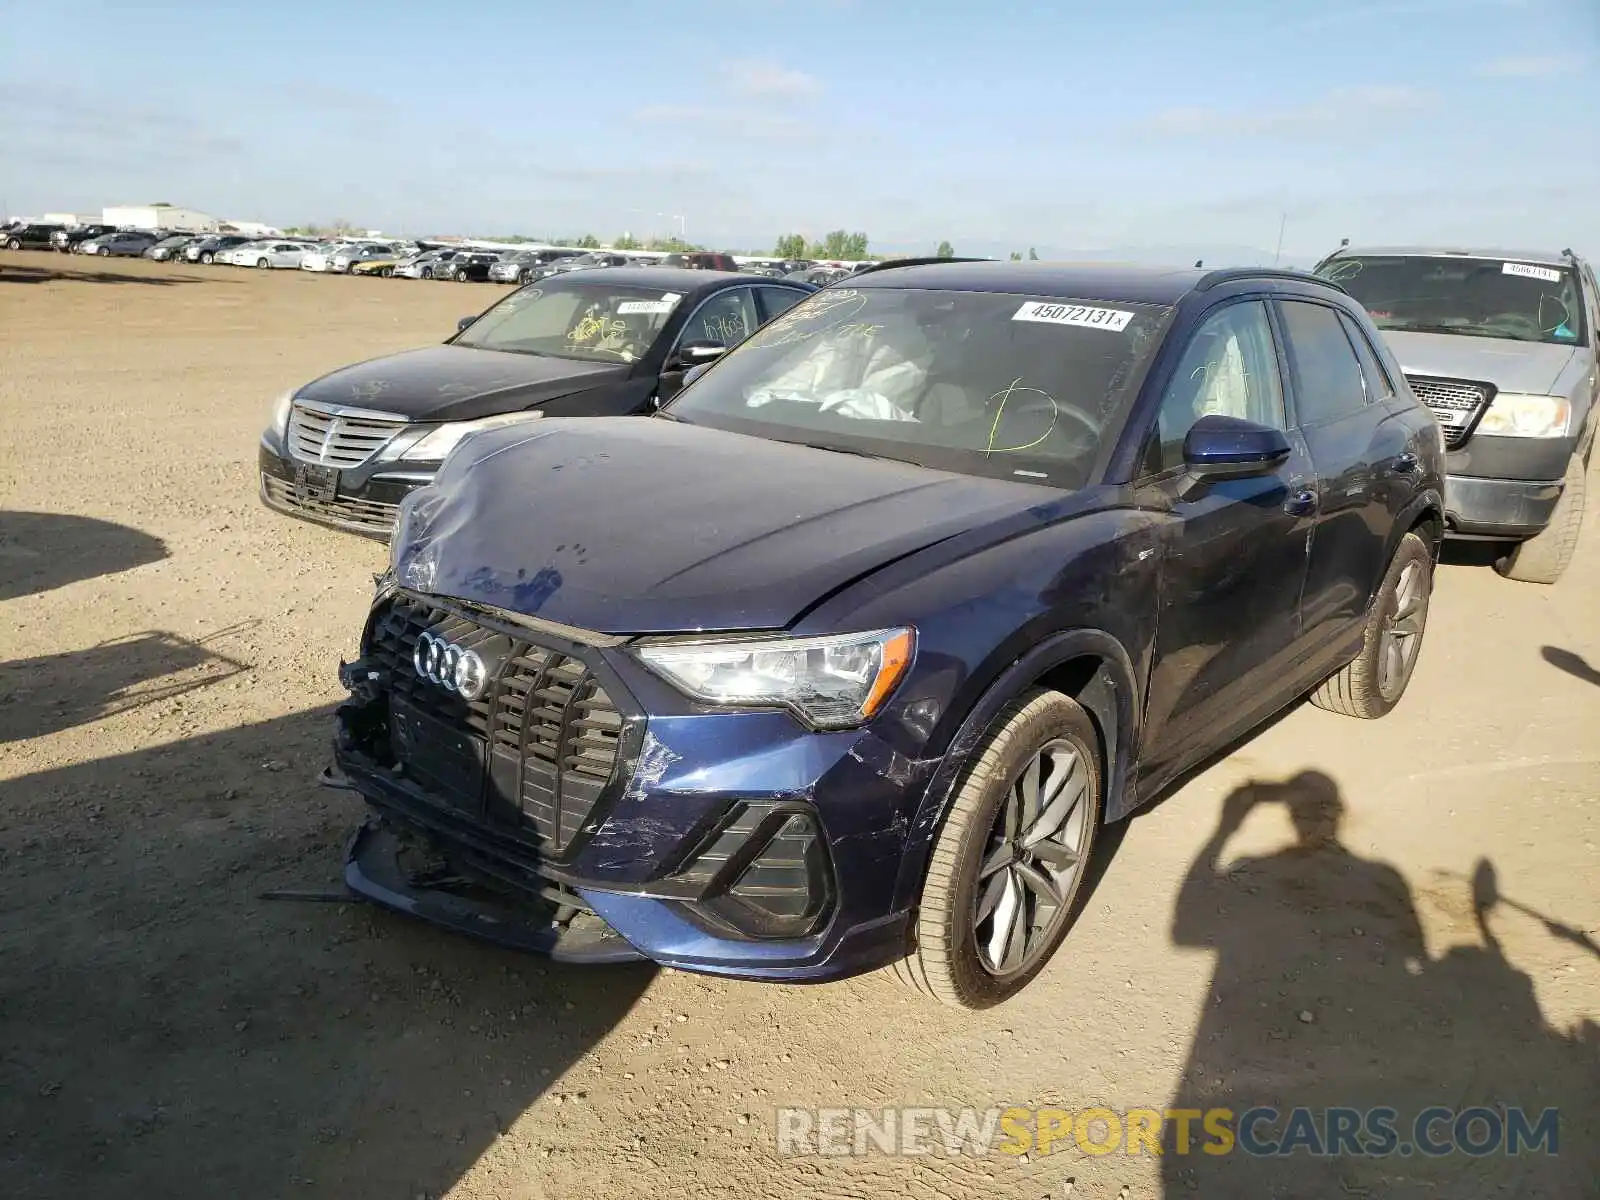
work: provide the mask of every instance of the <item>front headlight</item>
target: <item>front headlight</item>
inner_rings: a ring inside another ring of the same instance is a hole
[[[1496,395],[1475,431],[1479,434],[1495,436],[1543,438],[1566,436],[1571,410],[1569,399],[1563,397],[1502,392]]]
[[[472,421],[449,422],[438,425],[418,440],[408,445],[401,443],[379,457],[385,459],[398,459],[420,462],[442,461],[465,438],[475,433],[543,417],[543,413],[538,410],[497,415]]]
[[[273,401],[269,414],[267,431],[281,437],[285,433],[290,416],[295,393],[293,389],[284,392]]]
[[[640,647],[637,654],[648,667],[692,698],[711,704],[745,707],[786,706],[817,728],[837,729],[856,726],[878,713],[908,669],[914,649],[914,631],[908,627],[857,634],[820,637],[655,643]]]

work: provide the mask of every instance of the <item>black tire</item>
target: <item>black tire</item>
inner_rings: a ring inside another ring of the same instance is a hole
[[[102,246],[97,249],[97,255],[102,257],[106,256],[110,256],[111,253],[108,247]]]
[[[896,978],[916,992],[953,1007],[975,1010],[992,1007],[1014,996],[1045,967],[1074,923],[1103,813],[1103,767],[1096,730],[1087,713],[1075,700],[1055,691],[1033,690],[1013,701],[999,713],[965,769],[932,848],[914,923],[915,949],[893,967]],[[1001,807],[1023,769],[1045,747],[1056,740],[1068,742],[1088,768],[1081,864],[1069,891],[1064,894],[1055,922],[1018,970],[1000,978],[986,967],[978,951],[976,923],[979,873]]]
[[[201,254],[199,261],[203,264],[208,265],[214,264],[215,259],[214,254],[210,252],[205,252]]]
[[[1535,536],[1519,543],[1495,563],[1495,568],[1501,575],[1517,581],[1548,585],[1556,583],[1565,572],[1576,550],[1586,505],[1586,470],[1582,459],[1576,453],[1570,460],[1565,476],[1562,494],[1545,529]]]
[[[258,259],[256,266],[259,269],[269,269],[270,265],[269,260],[264,257]]]
[[[1317,687],[1310,696],[1311,703],[1325,710],[1360,719],[1376,719],[1385,716],[1398,704],[1412,677],[1425,634],[1427,612],[1431,595],[1434,561],[1427,543],[1416,532],[1408,532],[1401,540],[1382,583],[1369,608],[1361,650],[1356,658]],[[1421,594],[1417,614],[1416,645],[1408,650],[1409,659],[1397,687],[1383,687],[1382,660],[1386,648],[1385,633],[1396,613],[1399,585],[1408,566],[1414,564],[1420,573]]]
[[[433,277],[433,273],[431,267],[423,267],[420,273],[420,278],[424,280],[431,280]]]
[[[394,274],[394,269],[391,267],[384,267],[379,269],[378,273],[381,278],[391,278]]]
[[[465,268],[458,268],[455,274],[455,278],[457,282],[467,282],[469,277]]]
[[[16,238],[11,238],[6,243],[8,250],[17,251],[22,248],[22,244],[20,240]]]

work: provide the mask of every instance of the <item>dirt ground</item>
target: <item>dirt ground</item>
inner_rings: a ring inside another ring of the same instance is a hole
[[[337,889],[343,841],[360,816],[357,800],[319,788],[340,655],[353,653],[382,546],[268,513],[256,500],[256,438],[273,395],[343,363],[438,340],[501,293],[493,286],[346,278],[0,253],[0,1192],[9,1197],[594,1198],[624,1196],[921,1197],[1592,1196],[1600,1080],[1600,624],[1600,519],[1591,522],[1572,573],[1554,589],[1511,583],[1459,552],[1441,570],[1423,659],[1409,695],[1390,720],[1364,724],[1301,706],[1129,823],[1065,949],[1014,1004],[977,1016],[929,1007],[880,974],[813,988],[727,982],[642,967],[571,969],[485,947],[355,903],[263,901],[265,888]],[[1562,1107],[1560,1159],[1445,1159],[1419,1184],[1393,1160],[1296,1167],[1146,1154],[925,1157],[780,1157],[774,1140],[778,1106],[1172,1106],[1341,1103],[1493,1102]],[[1295,850],[1283,798],[1308,794],[1343,808],[1336,855]],[[1479,928],[1470,878],[1491,863],[1502,898]],[[1212,845],[1223,811],[1258,800],[1225,846]],[[1243,855],[1253,861],[1229,877],[1210,868]]]

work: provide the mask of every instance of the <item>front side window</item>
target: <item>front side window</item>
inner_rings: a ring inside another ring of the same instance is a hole
[[[1163,395],[1157,419],[1156,446],[1151,465],[1159,471],[1182,465],[1184,442],[1194,423],[1206,415],[1231,416],[1285,429],[1282,383],[1274,339],[1264,302],[1249,301],[1233,304],[1208,316],[1196,331]]]
[[[741,342],[754,331],[758,323],[751,289],[739,287],[722,292],[705,301],[686,325],[681,335],[680,341],[710,341],[731,347]]]
[[[1572,267],[1460,256],[1401,255],[1360,257],[1340,256],[1326,262],[1318,270],[1322,276],[1340,284],[1367,309],[1379,329],[1454,334],[1571,345],[1582,343],[1586,337],[1586,317],[1579,281]]]
[[[1086,483],[1097,451],[1121,419],[1165,330],[1170,310],[1163,306],[976,292],[840,287],[815,294],[766,325],[663,411],[667,417],[768,438],[884,457],[971,474],[1076,488]]]
[[[1340,418],[1365,407],[1367,397],[1360,364],[1341,323],[1340,314],[1330,306],[1298,301],[1281,301],[1281,309],[1296,370],[1297,421],[1300,425],[1309,426]]]
[[[484,349],[593,361],[633,362],[647,354],[683,297],[657,288],[588,282],[581,277],[558,276],[515,292],[487,311],[455,339],[454,344]]]

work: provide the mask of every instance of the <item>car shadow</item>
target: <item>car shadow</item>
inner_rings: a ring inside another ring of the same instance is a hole
[[[1564,649],[1546,645],[1541,648],[1541,657],[1550,665],[1584,682],[1600,686],[1600,670],[1590,665],[1584,657]]]
[[[359,802],[312,782],[327,756],[331,711],[320,709],[0,781],[0,946],[7,968],[0,972],[0,1106],[0,1174],[8,1200],[76,1195],[143,1200],[147,1197],[441,1197],[493,1142],[509,1137],[536,1173],[544,1138],[560,1143],[566,1100],[580,1099],[597,1064],[595,1047],[640,998],[654,976],[648,966],[574,968],[506,951],[348,900],[340,884],[343,845],[361,815]],[[288,888],[325,903],[269,901],[264,894]]]
[[[1172,1110],[1194,1113],[1187,1148],[1174,1120],[1165,1123],[1162,1168],[1166,1197],[1291,1195],[1315,1200],[1360,1196],[1583,1195],[1600,1175],[1600,1153],[1582,1129],[1600,1104],[1600,1027],[1587,1019],[1569,1031],[1549,1027],[1529,977],[1507,961],[1495,926],[1534,911],[1502,897],[1492,863],[1481,859],[1473,878],[1451,882],[1430,899],[1482,944],[1458,945],[1431,959],[1411,887],[1393,866],[1358,855],[1340,840],[1346,805],[1333,779],[1309,769],[1283,781],[1249,781],[1223,801],[1217,827],[1183,880],[1170,927],[1174,944],[1209,951],[1215,968]],[[1229,845],[1252,811],[1279,807],[1288,817],[1294,841],[1273,853],[1228,860]],[[1515,1153],[1507,1141],[1517,1120],[1536,1132],[1552,1109],[1556,1144]],[[1536,913],[1548,931],[1600,957],[1592,939],[1556,920]],[[1203,1122],[1222,1109],[1238,1140],[1227,1150]],[[1371,1151],[1383,1143],[1381,1118],[1395,1137],[1386,1154]],[[1463,1124],[1454,1117],[1470,1108],[1477,1114]]]
[[[21,284],[61,282],[104,284],[131,284],[163,286],[213,282],[218,281],[204,276],[176,275],[134,275],[111,271],[101,272],[21,265],[0,260],[0,284],[14,283]]]
[[[173,699],[215,685],[250,670],[250,665],[217,650],[216,645],[260,622],[250,622],[196,640],[166,631],[150,631],[116,638],[85,649],[0,663],[0,744],[49,735],[71,727]]]
[[[168,557],[168,549],[160,539],[127,526],[92,518],[64,514],[0,510],[0,602],[147,565]]]

